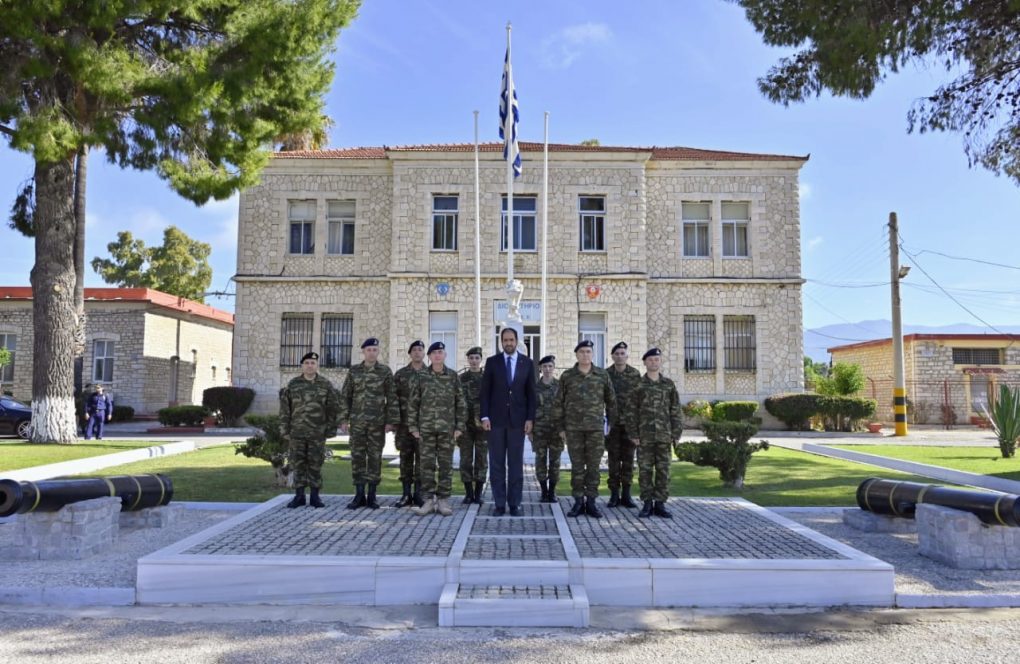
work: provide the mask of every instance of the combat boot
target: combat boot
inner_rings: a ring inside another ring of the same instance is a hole
[[[631,495],[631,485],[623,485],[619,505],[626,508],[635,508],[638,506],[633,501]]]
[[[548,490],[547,483],[543,481],[540,481],[541,495],[539,502],[544,503],[550,502],[548,499]]]
[[[421,495],[421,483],[416,481],[414,484],[414,492],[412,497],[413,503],[416,507],[422,507],[424,504],[424,500]]]
[[[412,484],[409,482],[402,482],[403,489],[403,493],[401,497],[394,506],[398,508],[405,507],[411,505],[413,500],[411,489]]]
[[[653,510],[653,514],[662,518],[672,518],[672,514],[666,509],[664,501],[655,501]]]
[[[312,488],[311,491],[309,501],[309,505],[314,508],[321,508],[326,507],[320,498],[318,488]]]
[[[438,499],[436,503],[435,511],[442,516],[450,516],[454,513],[452,509],[447,498]]]
[[[598,507],[596,503],[597,499],[593,497],[587,497],[585,503],[585,513],[590,517],[598,519],[603,517],[603,514]]]
[[[368,489],[365,505],[371,509],[379,509],[379,504],[377,501],[376,494],[378,483],[370,483]]]
[[[476,482],[474,492],[474,503],[478,505],[484,504],[484,500],[483,496],[485,483],[483,482]]]
[[[639,518],[651,518],[653,511],[653,500],[645,500],[641,509],[638,515]]]
[[[296,508],[305,505],[306,503],[304,488],[300,488],[295,490],[295,495],[290,502],[287,503],[286,508]]]
[[[568,517],[578,517],[585,512],[584,498],[574,498],[574,504],[567,514]]]
[[[474,484],[470,482],[464,482],[465,492],[465,496],[461,504],[468,505],[474,502]]]
[[[620,500],[619,489],[613,488],[611,491],[611,495],[609,500],[607,503],[607,507],[611,508],[615,508],[620,504]]]
[[[365,493],[365,484],[356,484],[356,493],[354,497],[346,507],[347,509],[351,510],[363,507],[367,504]]]
[[[548,484],[548,503],[557,503],[556,488],[556,480],[549,479]]]
[[[418,516],[424,516],[430,514],[435,510],[436,504],[435,500],[430,496],[428,499],[423,501],[423,504],[412,509],[413,513]]]

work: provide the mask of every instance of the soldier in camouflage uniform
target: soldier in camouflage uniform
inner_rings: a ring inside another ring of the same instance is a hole
[[[339,421],[341,433],[350,433],[351,466],[356,495],[346,508],[351,509],[367,506],[372,509],[378,509],[379,505],[376,499],[376,490],[381,477],[382,452],[385,442],[385,435],[394,429],[400,422],[400,410],[394,387],[392,373],[388,366],[378,362],[379,350],[379,339],[369,337],[361,345],[363,361],[351,368],[341,389]]]
[[[462,504],[483,503],[482,496],[488,469],[488,456],[487,433],[483,428],[480,418],[479,405],[480,398],[479,389],[483,373],[481,366],[483,351],[481,347],[476,346],[469,349],[466,355],[470,367],[459,375],[464,394],[467,412],[466,423],[466,433],[459,438],[461,478],[465,488],[465,497]]]
[[[677,389],[672,380],[660,374],[661,362],[661,351],[653,347],[642,356],[647,372],[637,387],[631,391],[630,402],[627,412],[627,430],[638,450],[639,480],[640,493],[643,505],[638,517],[647,518],[653,514],[665,518],[672,516],[665,506],[668,497],[670,466],[673,444],[679,440],[682,432],[682,413]]]
[[[608,475],[607,484],[611,494],[607,506],[613,508],[619,506],[630,508],[638,507],[631,499],[631,487],[633,479],[635,448],[626,429],[625,421],[629,392],[642,381],[640,372],[627,364],[628,354],[628,345],[622,341],[613,346],[611,353],[614,364],[606,369],[612,381],[619,409],[618,416],[615,422],[610,422],[610,430],[605,443],[608,459]]]
[[[596,503],[600,479],[600,463],[604,450],[604,416],[611,422],[615,421],[617,410],[615,394],[608,372],[592,364],[593,344],[590,340],[582,340],[575,348],[576,364],[561,375],[559,390],[555,400],[554,413],[561,438],[566,442],[571,463],[571,487],[575,503],[567,515],[575,518],[583,513],[595,518],[601,518],[602,514]]]
[[[321,469],[325,459],[325,440],[336,433],[339,410],[339,403],[336,391],[330,381],[318,374],[318,353],[310,352],[301,357],[302,375],[291,380],[280,392],[280,432],[289,445],[288,458],[294,474],[295,496],[286,506],[292,509],[306,504],[305,487],[310,487],[311,491],[309,502],[312,507],[324,507],[319,495],[322,482]]]
[[[536,476],[542,490],[541,502],[553,503],[557,501],[555,491],[559,476],[560,460],[564,444],[557,431],[553,410],[554,403],[559,387],[559,381],[553,377],[555,370],[555,357],[550,355],[542,358],[539,363],[540,377],[536,386],[537,407],[534,427],[531,436],[532,448],[535,455],[535,468]]]
[[[420,453],[418,441],[410,432],[408,425],[410,412],[410,396],[417,375],[426,369],[424,362],[425,346],[421,340],[416,340],[407,348],[410,359],[409,364],[397,370],[394,375],[394,382],[400,410],[400,420],[396,435],[396,445],[399,452],[399,478],[403,487],[403,494],[396,504],[396,508],[413,505],[422,506],[420,487]],[[415,488],[412,495],[412,484]]]
[[[452,515],[449,499],[452,489],[452,465],[454,446],[463,431],[466,418],[466,406],[462,387],[457,373],[445,365],[445,344],[435,341],[428,350],[430,366],[418,376],[413,387],[410,402],[409,429],[419,442],[421,454],[421,478],[422,494],[425,499],[423,505],[412,510],[416,515],[423,516],[435,511],[444,516]]]

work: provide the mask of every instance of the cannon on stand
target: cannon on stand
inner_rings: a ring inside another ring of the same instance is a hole
[[[971,513],[987,524],[1016,527],[1020,527],[1020,495],[980,491],[921,483],[870,478],[860,484],[856,493],[856,499],[860,509],[879,514],[913,519],[917,504],[932,504]]]
[[[170,478],[161,474],[132,476],[126,475],[101,478],[69,479],[56,479],[31,482],[6,479],[0,480],[0,517],[33,512],[54,512],[69,504],[101,497],[120,497],[122,502],[122,511],[126,512],[167,505],[173,498],[173,485]]]

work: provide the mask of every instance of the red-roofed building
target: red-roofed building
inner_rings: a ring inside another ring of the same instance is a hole
[[[85,288],[86,334],[85,356],[75,372],[76,389],[83,389],[101,382],[117,405],[130,406],[139,414],[152,414],[167,405],[201,403],[202,391],[208,387],[231,384],[233,315],[201,303],[147,288],[111,288]],[[27,403],[31,398],[33,338],[32,287],[0,287],[0,345],[12,351],[15,360],[2,370],[2,388]]]

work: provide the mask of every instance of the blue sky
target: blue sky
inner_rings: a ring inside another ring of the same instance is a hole
[[[368,0],[336,45],[336,78],[327,98],[327,111],[336,121],[331,147],[472,141],[472,110],[479,109],[482,141],[497,140],[497,108],[507,20],[513,23],[513,61],[521,111],[521,138],[541,142],[543,111],[550,111],[551,141],[570,143],[596,137],[605,145],[671,145],[812,156],[801,172],[805,327],[889,317],[887,219],[890,211],[897,211],[905,244],[925,270],[977,318],[942,293],[916,268],[904,282],[904,322],[931,326],[958,322],[1020,325],[1020,285],[1015,238],[1020,217],[1020,188],[983,170],[968,169],[959,135],[948,134],[907,135],[905,114],[913,101],[933,90],[945,76],[939,68],[911,67],[887,79],[867,101],[823,97],[788,109],[765,101],[755,82],[784,52],[764,46],[737,5],[719,0],[612,2],[601,0],[518,1],[510,5],[467,1]],[[86,258],[102,255],[119,230],[129,230],[150,244],[160,242],[163,228],[171,223],[212,246],[213,290],[231,290],[236,257],[236,198],[197,207],[173,194],[154,174],[118,170],[97,153],[90,161]],[[33,243],[4,227],[0,253],[0,285],[27,285],[33,258]],[[31,175],[31,159],[8,148],[0,146],[0,208],[6,213],[21,182]],[[1004,264],[1000,267],[946,258],[934,252]],[[232,310],[232,299],[208,298],[210,305]],[[88,267],[88,286],[103,285]]]

